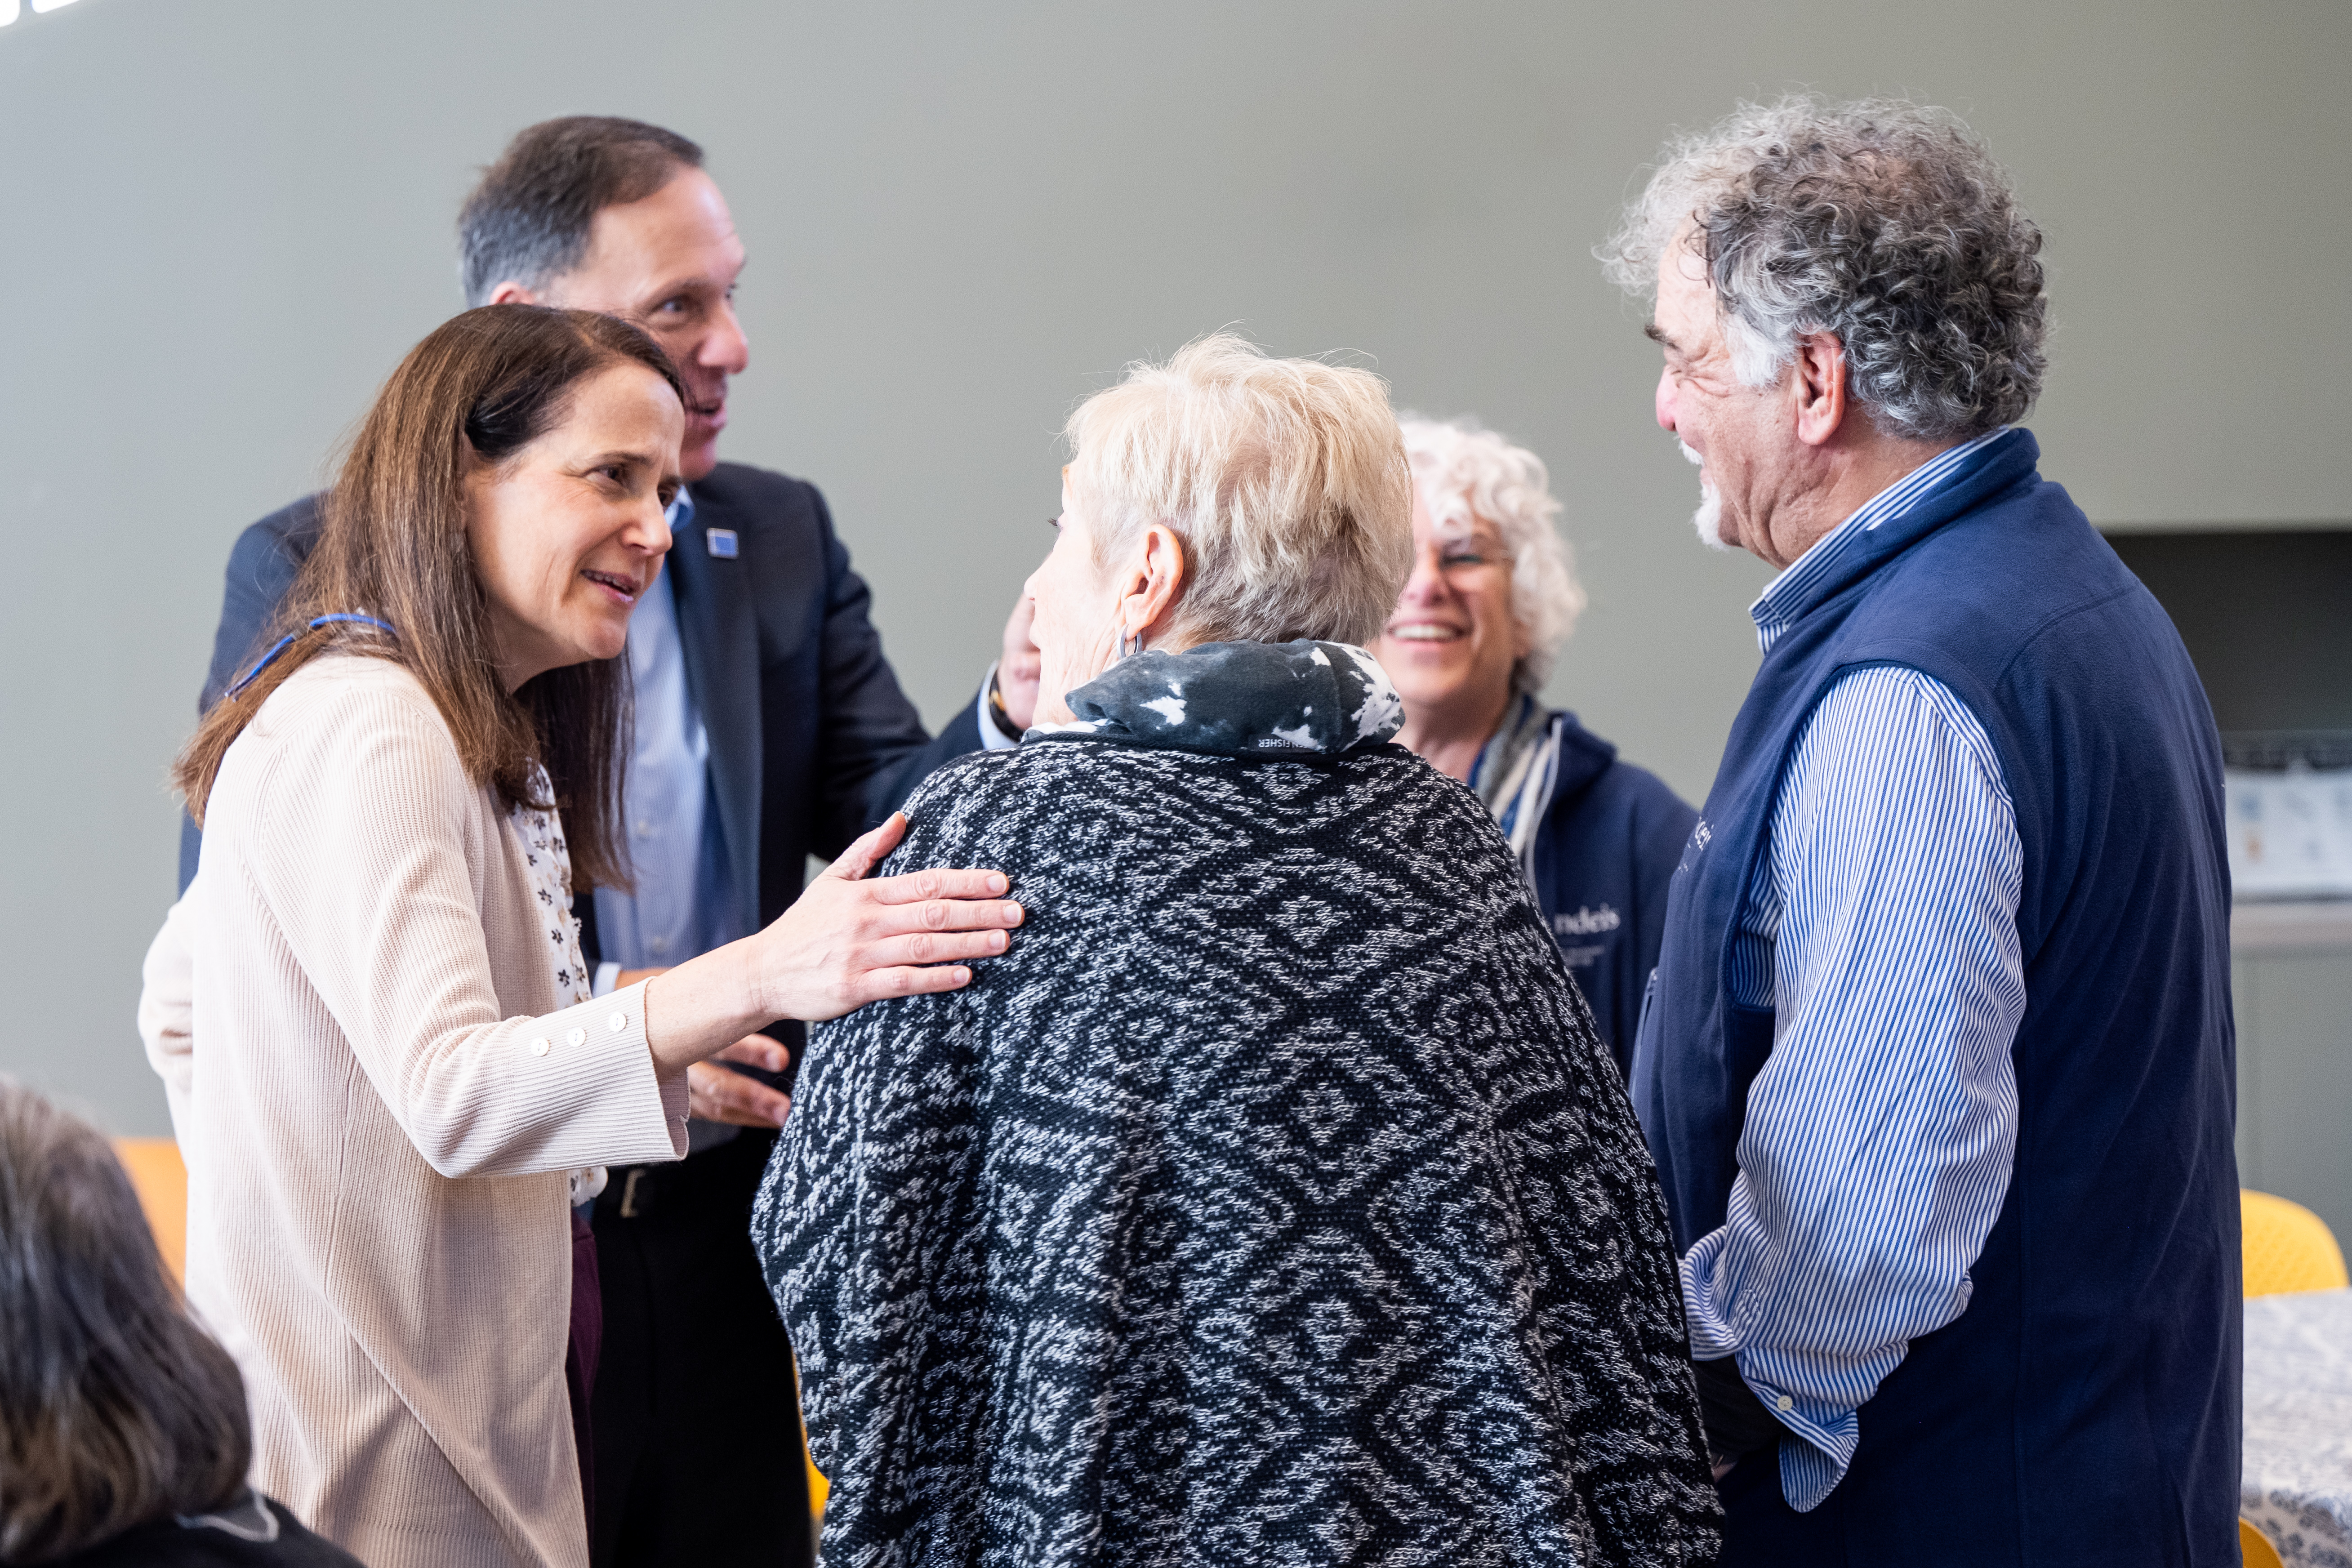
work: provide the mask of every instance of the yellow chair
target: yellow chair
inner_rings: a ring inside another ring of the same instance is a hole
[[[2319,1216],[2301,1205],[2271,1194],[2242,1189],[2243,1290],[2246,1297],[2346,1288],[2348,1279],[2344,1258],[2328,1226]]]
[[[175,1142],[170,1138],[115,1139],[113,1146],[132,1184],[163,1258],[174,1280],[184,1284],[187,1174]]]
[[[2242,1568],[2284,1568],[2281,1553],[2263,1532],[2251,1522],[2242,1518],[2240,1521]]]
[[[815,1468],[807,1442],[804,1418],[797,1421],[800,1430],[803,1463],[806,1468],[814,1524],[820,1529],[830,1491],[829,1480]],[[793,1363],[795,1401],[795,1415],[799,1417],[799,1405],[803,1396],[795,1357]]]

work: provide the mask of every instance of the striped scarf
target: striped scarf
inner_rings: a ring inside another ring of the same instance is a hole
[[[1531,884],[1534,843],[1557,780],[1560,735],[1554,713],[1523,692],[1507,710],[1504,721],[1481,751],[1465,782],[1496,821]]]

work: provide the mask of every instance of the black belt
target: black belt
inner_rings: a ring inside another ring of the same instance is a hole
[[[608,1184],[594,1204],[596,1219],[640,1220],[666,1208],[694,1206],[704,1201],[740,1201],[748,1165],[763,1171],[776,1136],[774,1130],[748,1128],[731,1141],[677,1162],[608,1167]]]

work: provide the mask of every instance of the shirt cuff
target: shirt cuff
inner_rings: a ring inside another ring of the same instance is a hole
[[[1020,743],[1020,736],[1006,733],[997,721],[993,704],[988,699],[996,679],[1000,664],[992,661],[980,688],[976,709],[977,724],[983,751],[991,752],[1015,749]]]
[[[596,964],[592,982],[592,997],[602,997],[609,994],[616,988],[619,975],[623,966],[617,962],[606,961]]]
[[[1740,1346],[1737,1310],[1717,1297],[1725,1289],[1717,1267],[1728,1237],[1727,1228],[1720,1227],[1699,1239],[1679,1262],[1691,1356],[1697,1361],[1735,1357],[1742,1379],[1790,1434],[1780,1446],[1779,1461],[1783,1495],[1791,1509],[1802,1514],[1818,1507],[1843,1479],[1858,1445],[1858,1417],[1855,1409],[1811,1397],[1782,1385],[1772,1374],[1769,1353]]]

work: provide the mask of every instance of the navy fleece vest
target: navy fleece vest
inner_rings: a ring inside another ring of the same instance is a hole
[[[2028,1004],[2013,1047],[2021,1120],[2012,1181],[1958,1321],[1918,1340],[1859,1415],[1860,1444],[1849,1473],[1819,1510],[1797,1516],[1771,1485],[1743,1498],[1729,1480],[1727,1562],[2234,1563],[2240,1433],[2240,1273],[2227,887],[2218,737],[2199,680],[2171,623],[2059,487],[2038,478],[2036,443],[2021,430],[1993,445],[1906,517],[1860,541],[1844,569],[1765,657],[1672,885],[1660,967],[1636,1051],[1633,1090],[1681,1248],[1724,1223],[1748,1088],[1773,1047],[1772,1014],[1727,1004],[1730,945],[1790,750],[1805,719],[1843,671],[1870,665],[1908,666],[1944,682],[1978,717],[1999,755],[2024,848],[2019,927]]]

